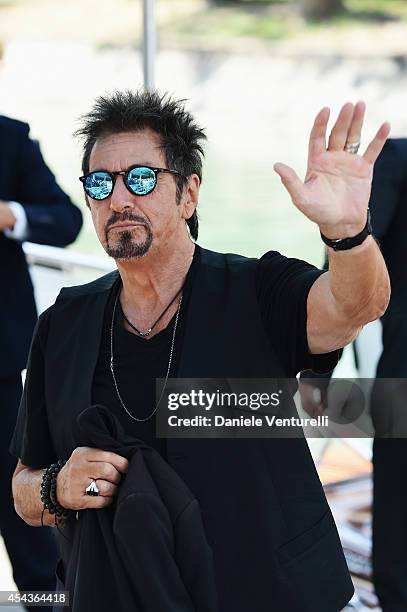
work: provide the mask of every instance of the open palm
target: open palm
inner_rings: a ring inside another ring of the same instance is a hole
[[[326,144],[327,125],[329,118],[329,108],[323,108],[317,115],[310,135],[307,170],[305,180],[301,181],[293,169],[281,163],[275,164],[274,168],[279,175],[297,208],[311,220],[317,223],[323,233],[332,238],[339,238],[354,235],[365,226],[373,172],[373,166],[386,140],[390,130],[388,122],[382,125],[362,156],[345,151],[346,145],[360,142],[365,110],[364,102],[358,102],[355,106],[349,102],[343,106]]]

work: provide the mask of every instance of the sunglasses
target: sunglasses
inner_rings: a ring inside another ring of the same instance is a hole
[[[123,176],[124,183],[129,192],[138,196],[144,196],[150,194],[155,188],[157,184],[157,175],[160,173],[168,173],[180,175],[181,173],[175,170],[159,168],[155,168],[143,165],[133,165],[126,170],[114,172],[109,172],[104,170],[94,171],[78,178],[83,184],[84,190],[89,197],[95,200],[103,200],[107,198],[112,194],[115,184],[117,175]]]

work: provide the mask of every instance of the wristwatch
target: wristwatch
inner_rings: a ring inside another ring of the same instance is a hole
[[[337,239],[330,239],[325,236],[320,232],[321,237],[324,243],[332,248],[336,251],[340,251],[352,249],[352,248],[361,244],[365,240],[367,236],[372,234],[371,221],[371,217],[369,207],[367,210],[367,219],[366,224],[362,231],[356,235],[352,237]]]

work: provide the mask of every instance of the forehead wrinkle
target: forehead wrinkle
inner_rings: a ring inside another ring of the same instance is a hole
[[[140,130],[131,132],[119,132],[100,136],[96,141],[93,147],[94,150],[101,146],[101,147],[105,146],[108,140],[108,146],[114,148],[120,148],[123,146],[137,146],[141,141],[153,148],[151,149],[162,152],[162,144],[160,136],[156,133],[149,129]]]
[[[160,167],[165,160],[165,154],[162,149],[158,136],[150,130],[142,130],[144,131],[129,133],[119,133],[104,136],[97,140],[90,155],[89,167],[93,169],[99,168],[103,165],[106,170],[108,165],[111,171],[120,170],[124,170],[133,165],[139,164],[143,164],[155,167]],[[149,151],[152,153],[158,152],[160,158],[155,161],[149,160],[143,155]],[[135,138],[135,134],[140,136]]]

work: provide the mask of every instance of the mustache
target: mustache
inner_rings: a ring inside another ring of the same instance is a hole
[[[130,211],[124,211],[121,213],[114,212],[110,217],[107,222],[105,226],[106,232],[109,228],[117,223],[125,221],[130,221],[142,224],[150,228],[150,225],[145,218]]]

